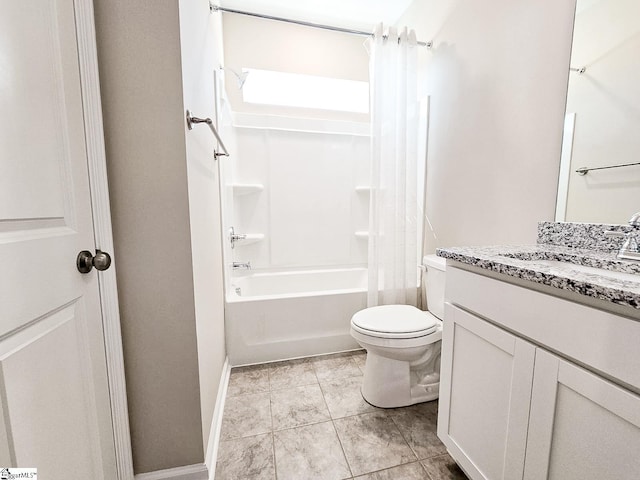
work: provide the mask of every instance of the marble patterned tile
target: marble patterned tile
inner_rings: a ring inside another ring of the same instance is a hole
[[[444,454],[448,451],[437,436],[437,401],[432,402],[427,402],[403,408],[391,410],[387,413],[392,419],[400,431],[407,442],[419,459],[424,459]]]
[[[318,383],[313,367],[309,359],[300,359],[274,363],[270,364],[269,368],[270,384],[272,390],[314,384]]]
[[[467,480],[467,476],[463,472],[449,455],[446,454],[441,456],[430,458],[421,462],[427,472],[432,480]]]
[[[249,480],[275,480],[275,471],[273,449],[273,438],[271,434],[265,434],[256,436],[221,442],[219,447],[215,472],[215,479],[222,480],[242,479]]]
[[[361,376],[362,372],[355,361],[352,353],[345,353],[319,357],[314,357],[311,361],[319,382],[327,381],[342,378],[356,376]]]
[[[353,351],[352,356],[355,362],[361,370],[364,375],[365,364],[366,362],[366,351],[364,350],[359,350],[361,351],[354,352]]]
[[[362,377],[349,377],[320,383],[323,394],[331,415],[333,419],[375,411],[379,409],[367,403],[362,397],[361,393]]]
[[[259,393],[227,398],[225,404],[221,432],[221,439],[222,441],[234,438],[245,437],[271,432],[272,428],[271,412],[270,407],[270,393]]]
[[[415,462],[391,468],[356,477],[354,480],[431,480],[427,473],[419,462]]]
[[[333,420],[348,462],[354,476],[373,472],[407,463],[414,462],[417,458],[390,417],[383,412],[377,412]]]
[[[277,474],[278,480],[339,480],[351,478],[351,473],[346,460],[332,422],[321,423],[274,432],[274,445]]]
[[[273,422],[273,429],[277,430],[327,421],[331,419],[321,390],[318,384],[286,389],[276,390],[271,393],[271,410]]]
[[[227,397],[264,392],[268,392],[270,388],[268,375],[269,369],[268,365],[254,365],[256,366],[238,367],[232,369],[230,375],[227,393]]]

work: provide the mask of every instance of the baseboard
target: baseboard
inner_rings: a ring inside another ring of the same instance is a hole
[[[224,362],[220,378],[218,392],[208,442],[206,455],[204,464],[198,464],[174,468],[135,475],[135,480],[213,480],[215,476],[215,465],[216,461],[225,402],[231,368],[228,357],[226,357]]]
[[[217,455],[225,401],[227,393],[231,367],[228,356],[224,362],[219,383],[218,392],[212,420],[205,459],[205,464],[208,468],[209,472],[209,476],[208,480],[214,480]]]
[[[209,473],[206,464],[195,464],[186,466],[173,468],[135,475],[134,479],[137,480],[209,480]]]

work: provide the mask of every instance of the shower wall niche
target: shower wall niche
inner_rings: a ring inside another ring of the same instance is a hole
[[[248,237],[237,241],[231,255],[234,262],[251,262],[253,270],[281,270],[359,266],[365,266],[367,261],[367,240],[369,201],[369,166],[370,144],[369,123],[339,122],[293,118],[235,114],[233,130],[237,152],[224,170],[226,190],[226,232],[232,226],[236,234]]]

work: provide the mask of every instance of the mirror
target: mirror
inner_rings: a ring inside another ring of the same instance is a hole
[[[577,0],[571,60],[556,214],[556,221],[599,223],[627,223],[633,213],[640,211],[640,0]],[[584,168],[591,170],[584,174]]]

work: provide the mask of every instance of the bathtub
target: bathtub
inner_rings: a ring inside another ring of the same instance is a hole
[[[360,347],[350,335],[350,319],[354,313],[366,307],[367,268],[344,268],[319,270],[253,273],[232,278],[231,288],[226,297],[225,310],[225,326],[228,358],[232,366],[265,362],[355,349]]]

